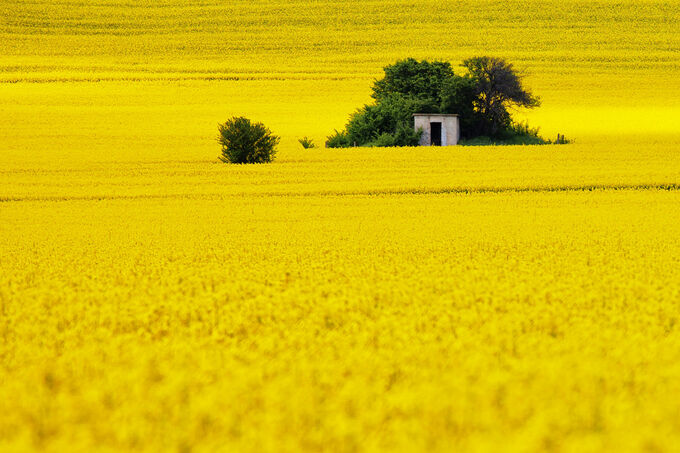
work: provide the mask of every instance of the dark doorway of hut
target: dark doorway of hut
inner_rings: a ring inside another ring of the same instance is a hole
[[[441,146],[442,140],[442,122],[430,122],[431,134],[431,146]]]

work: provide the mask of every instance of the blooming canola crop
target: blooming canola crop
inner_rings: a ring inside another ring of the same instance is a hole
[[[371,1],[127,2],[49,2],[40,0],[0,6],[0,287],[0,451],[417,451],[526,452],[673,451],[679,439],[680,164],[678,48],[680,8],[670,1]],[[370,85],[383,66],[408,56],[456,62],[481,53],[507,57],[527,72],[527,85],[544,100],[542,108],[524,115],[550,139],[559,132],[576,141],[572,145],[374,149],[302,149],[296,139],[310,135],[318,144],[369,98]],[[217,124],[234,114],[264,122],[283,139],[276,160],[268,165],[226,165],[218,162]]]

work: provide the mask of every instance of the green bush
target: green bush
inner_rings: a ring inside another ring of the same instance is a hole
[[[539,128],[533,128],[529,126],[528,122],[520,123],[522,122],[512,122],[501,134],[500,138],[508,144],[528,145],[541,144],[547,144],[550,142],[539,136]]]
[[[538,128],[532,128],[526,123],[511,122],[509,126],[502,130],[499,135],[495,137],[483,136],[478,136],[467,139],[462,139],[458,145],[467,146],[507,145],[536,145],[549,144],[550,142],[540,137]]]
[[[551,142],[554,144],[568,144],[572,143],[572,140],[568,139],[562,134],[557,133],[557,138],[555,142]]]
[[[418,146],[422,132],[422,129],[416,132],[410,127],[399,127],[395,133],[383,133],[371,141],[363,145],[369,147],[393,147]]]
[[[330,148],[335,147],[366,146],[414,146],[418,143],[421,133],[413,130],[413,113],[426,110],[428,101],[408,96],[393,94],[385,97],[379,104],[366,105],[351,115],[345,130],[341,132],[335,131],[334,135],[327,138],[326,146]],[[393,139],[388,139],[386,135],[390,135]],[[383,144],[389,142],[393,143],[390,145]]]
[[[493,139],[487,136],[478,136],[470,138],[464,139],[466,138],[461,138],[457,145],[464,146],[482,146],[499,145],[502,144]]]
[[[327,148],[346,148],[352,146],[352,142],[350,141],[349,134],[345,131],[339,131],[335,130],[334,134],[328,137],[325,143]]]
[[[364,145],[370,147],[393,147],[416,146],[418,145],[422,134],[422,130],[415,131],[411,126],[398,126],[396,131],[393,133],[384,133]]]
[[[389,133],[382,133],[372,141],[365,144],[363,146],[372,147],[392,147],[396,146],[396,140],[394,135]]]
[[[272,134],[270,130],[261,123],[253,123],[249,119],[242,117],[234,117],[219,125],[218,126],[219,133],[218,140],[222,148],[222,155],[218,158],[225,163],[262,163],[271,162],[276,152],[276,147],[280,141],[279,137]]]
[[[315,148],[316,146],[312,139],[309,138],[305,136],[305,137],[299,139],[298,141],[302,146],[304,149],[308,149]]]

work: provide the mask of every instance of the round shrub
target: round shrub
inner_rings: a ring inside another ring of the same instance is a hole
[[[219,134],[218,140],[222,148],[222,154],[219,159],[226,163],[262,163],[271,162],[276,152],[276,147],[280,141],[280,137],[273,135],[270,130],[261,123],[255,123],[244,117],[234,117],[219,125],[218,124]]]

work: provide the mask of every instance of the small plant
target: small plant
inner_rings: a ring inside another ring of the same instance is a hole
[[[556,141],[555,140],[554,144],[567,144],[571,143],[571,140],[565,138],[565,136],[558,133]]]
[[[249,119],[242,117],[233,117],[222,124],[218,125],[219,134],[218,141],[221,145],[222,149],[222,155],[218,158],[225,163],[262,163],[271,162],[276,152],[276,147],[280,141],[280,137],[273,135],[270,130],[261,123],[253,123]]]
[[[316,146],[312,139],[308,138],[306,136],[298,140],[304,149],[308,149],[315,148]]]

